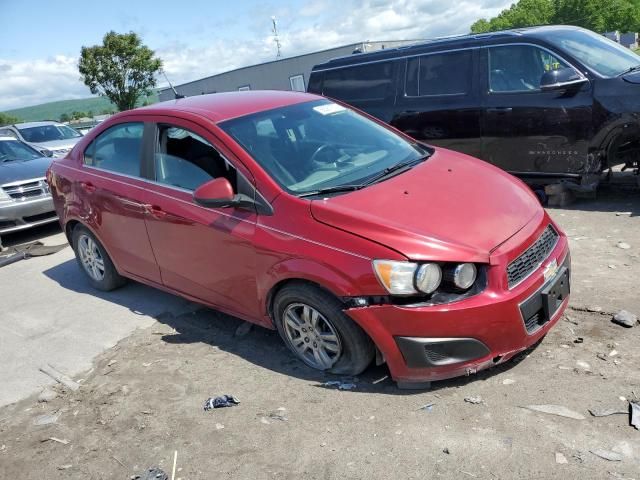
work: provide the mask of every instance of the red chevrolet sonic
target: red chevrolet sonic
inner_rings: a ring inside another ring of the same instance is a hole
[[[319,96],[301,93],[256,91],[213,94],[161,103],[115,115],[85,136],[67,156],[52,163],[48,177],[58,215],[88,282],[99,290],[113,290],[129,278],[168,291],[279,332],[291,352],[310,367],[344,375],[360,374],[372,361],[386,362],[395,381],[403,388],[423,388],[431,381],[472,373],[505,361],[542,338],[559,319],[569,299],[570,263],[567,238],[522,182],[489,164],[451,151],[427,146],[362,113]]]

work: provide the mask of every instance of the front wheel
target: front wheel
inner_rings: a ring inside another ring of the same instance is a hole
[[[373,343],[361,328],[343,312],[341,304],[336,298],[320,289],[309,285],[297,284],[284,287],[277,295],[274,301],[274,320],[277,328],[286,345],[297,357],[310,367],[336,374],[356,375],[362,372],[372,362],[375,352]]]

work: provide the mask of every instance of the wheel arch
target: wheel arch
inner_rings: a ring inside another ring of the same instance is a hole
[[[73,249],[73,237],[72,239],[73,232],[78,226],[82,226],[91,232],[100,243],[107,253],[117,272],[122,275],[121,270],[110,250],[101,237],[92,226],[84,222],[77,218],[71,218],[66,221],[64,227],[64,231],[68,241]]]

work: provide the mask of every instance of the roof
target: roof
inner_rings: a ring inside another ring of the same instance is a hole
[[[59,122],[51,121],[40,121],[36,122],[32,122],[16,123],[12,125],[18,129],[23,128],[28,128],[41,126],[52,125],[60,125],[60,123]]]
[[[132,110],[137,112],[165,114],[169,111],[180,111],[194,113],[205,117],[215,122],[219,122],[259,112],[322,98],[318,96],[301,92],[283,91],[254,90],[250,91],[227,92],[196,96],[162,102]]]
[[[319,70],[358,63],[376,61],[395,58],[399,56],[406,56],[440,50],[446,48],[467,48],[495,41],[501,41],[520,38],[526,35],[533,37],[543,38],[545,33],[552,31],[573,30],[580,30],[580,27],[561,25],[548,25],[522,28],[477,34],[468,34],[438,38],[400,47],[367,53],[357,54],[334,58],[322,64],[316,65],[313,70]]]

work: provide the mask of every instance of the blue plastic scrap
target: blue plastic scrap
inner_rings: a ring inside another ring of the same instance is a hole
[[[241,402],[231,395],[223,395],[221,396],[207,399],[204,405],[204,411],[208,411],[212,409],[227,407],[231,407],[239,404]]]

